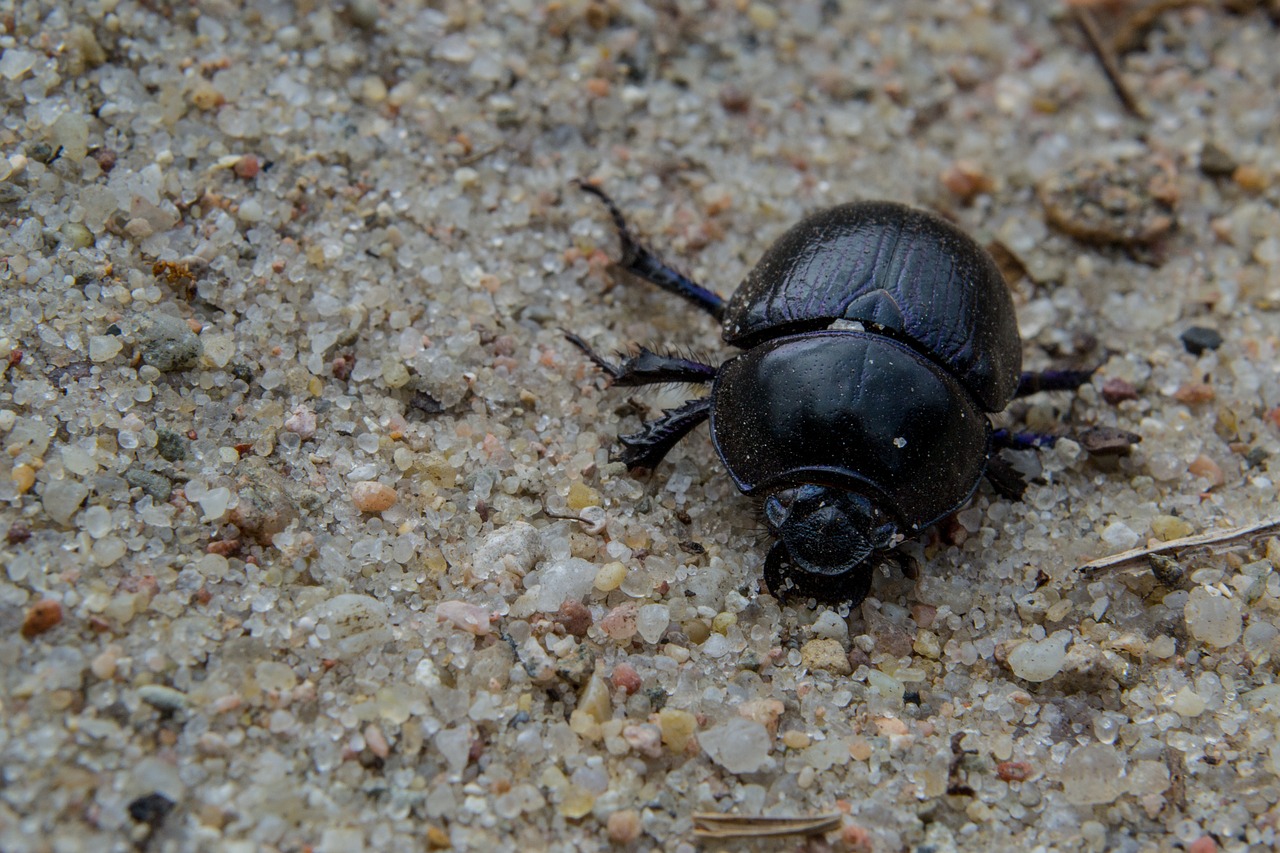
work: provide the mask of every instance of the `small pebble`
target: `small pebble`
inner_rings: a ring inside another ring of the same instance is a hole
[[[1214,838],[1209,835],[1204,835],[1191,842],[1187,848],[1187,853],[1218,853],[1219,846]]]
[[[1118,551],[1126,550],[1134,547],[1139,542],[1139,535],[1125,522],[1117,520],[1112,522],[1105,527],[1100,534],[1102,541]]]
[[[50,518],[61,524],[68,524],[72,517],[89,494],[88,488],[77,480],[62,479],[52,481],[45,485],[41,498],[43,508]]]
[[[813,623],[812,630],[816,638],[837,640],[844,644],[848,642],[849,630],[847,621],[836,612],[832,610],[824,610]]]
[[[237,504],[228,518],[243,533],[264,545],[271,545],[275,536],[285,530],[299,515],[299,508],[294,498],[296,483],[288,479],[264,461],[255,458],[241,465],[237,479]]]
[[[1173,394],[1174,399],[1185,404],[1192,405],[1209,402],[1215,399],[1215,392],[1213,386],[1204,382],[1189,382],[1179,387]]]
[[[14,484],[18,494],[24,494],[28,492],[35,483],[36,479],[35,469],[31,466],[26,464],[20,464],[13,467],[10,473],[10,478]]]
[[[1184,616],[1188,630],[1195,639],[1216,648],[1224,648],[1236,642],[1242,636],[1243,618],[1241,607],[1237,600],[1201,586],[1192,590],[1184,607]]]
[[[599,494],[593,489],[579,481],[575,481],[571,484],[566,501],[567,505],[571,510],[579,511],[589,506],[599,506],[601,502]]]
[[[135,465],[125,471],[125,480],[131,485],[139,488],[158,502],[168,501],[172,494],[173,488],[171,481],[162,475],[140,468]]]
[[[373,754],[379,758],[384,759],[388,758],[390,753],[390,746],[385,736],[379,727],[375,724],[369,724],[364,731],[364,738],[366,745]]]
[[[1218,349],[1223,344],[1223,336],[1212,328],[1197,326],[1192,326],[1183,331],[1180,338],[1187,352],[1193,355],[1198,356],[1205,352]]]
[[[305,406],[298,406],[293,411],[290,417],[284,421],[284,429],[297,435],[304,441],[310,439],[315,435],[317,427],[317,419],[315,413]]]
[[[1112,427],[1102,426],[1093,426],[1081,430],[1077,435],[1080,447],[1093,456],[1111,456],[1124,455],[1130,452],[1133,446],[1141,441],[1141,437],[1136,434]],[[1059,441],[1059,447],[1065,442]]]
[[[1260,193],[1267,189],[1270,183],[1269,177],[1264,170],[1253,164],[1242,164],[1234,170],[1232,177],[1233,182],[1242,189],[1251,193]]]
[[[740,717],[734,717],[719,725],[711,727],[699,734],[698,741],[704,753],[713,761],[732,774],[743,774],[758,772],[768,762],[773,742],[764,725],[758,722]]]
[[[1185,718],[1193,718],[1200,715],[1206,709],[1207,704],[1203,698],[1188,686],[1183,688],[1174,696],[1171,706],[1174,712]]]
[[[45,598],[38,601],[27,610],[21,629],[22,636],[26,639],[31,639],[48,631],[60,624],[63,618],[63,610],[61,604],[57,600]]]
[[[610,680],[615,689],[619,689],[628,695],[636,693],[642,685],[642,681],[637,671],[630,663],[620,662],[614,667]]]
[[[195,366],[203,352],[203,347],[199,338],[184,319],[167,314],[155,312],[146,316],[139,325],[137,342],[140,349],[143,362],[164,373],[183,371]]]
[[[257,176],[261,169],[261,163],[258,157],[252,154],[246,154],[237,159],[232,168],[237,177],[246,180],[250,180]]]
[[[811,670],[825,670],[837,675],[848,675],[852,673],[852,668],[846,652],[842,644],[837,640],[822,638],[809,641],[801,647],[801,665]]]
[[[923,657],[935,660],[939,658],[941,654],[941,645],[938,636],[931,631],[921,630],[917,635],[913,645],[913,650]]]
[[[173,688],[161,685],[151,684],[140,687],[137,692],[139,699],[162,711],[173,712],[186,707],[188,700],[186,694]]]
[[[698,725],[695,716],[687,711],[671,708],[664,708],[656,714],[658,724],[661,732],[662,742],[674,753],[678,754],[684,752]]]
[[[483,636],[489,634],[491,630],[491,611],[481,606],[461,601],[446,601],[439,604],[436,609],[437,620],[449,622],[459,629],[478,636]]]
[[[600,622],[599,626],[606,635],[615,641],[623,642],[628,640],[637,633],[637,620],[638,606],[632,602],[624,602],[611,610]]]
[[[1033,775],[1033,767],[1029,762],[1021,761],[1006,761],[998,763],[996,769],[998,778],[1004,781],[1025,781]]]
[[[634,809],[624,809],[610,814],[606,822],[606,826],[609,839],[612,843],[622,845],[631,843],[640,837],[641,829],[640,813]]]
[[[1205,143],[1200,153],[1199,163],[1202,173],[1211,177],[1230,177],[1235,171],[1239,165],[1238,161],[1227,151],[1215,142],[1211,140]]]
[[[1101,393],[1104,400],[1112,406],[1128,400],[1134,400],[1138,398],[1137,388],[1131,383],[1116,376],[1105,381]]]
[[[636,619],[637,632],[645,642],[652,644],[658,643],[666,632],[670,624],[670,608],[664,604],[648,604],[640,607]]]
[[[350,491],[351,500],[357,509],[362,512],[380,513],[390,508],[396,504],[398,496],[395,490],[389,486],[375,481],[361,481],[353,484]]]
[[[139,797],[128,804],[127,810],[131,818],[137,822],[151,826],[153,829],[159,826],[174,807],[175,802],[159,792],[155,792]]]
[[[644,724],[629,724],[624,726],[622,733],[623,738],[633,751],[648,758],[659,758],[662,754],[661,730],[655,725],[646,723]]]
[[[606,564],[597,572],[594,583],[595,588],[602,592],[610,592],[620,587],[627,575],[627,569],[623,563],[615,561]]]
[[[1099,244],[1144,245],[1154,242],[1171,230],[1176,222],[1174,208],[1177,202],[1176,175],[1168,164],[1155,158],[1081,163],[1052,175],[1041,184],[1040,197],[1049,223],[1079,240]]]
[[[969,204],[979,195],[992,192],[995,188],[995,181],[987,171],[978,163],[968,160],[957,160],[942,171],[941,182],[963,204]]]
[[[553,620],[562,626],[567,634],[580,638],[585,637],[592,624],[593,618],[590,610],[578,599],[566,599],[561,605]]]
[[[540,534],[536,528],[524,521],[515,521],[497,529],[485,539],[472,555],[472,571],[475,576],[485,578],[493,576],[495,572],[506,570],[522,576],[530,572],[545,553]]]
[[[1153,534],[1162,541],[1168,541],[1189,536],[1193,531],[1192,526],[1183,519],[1169,515],[1158,515],[1151,521],[1151,529]]]
[[[1067,801],[1075,805],[1095,805],[1113,802],[1123,791],[1121,775],[1124,768],[1124,761],[1116,747],[1100,744],[1089,744],[1077,748],[1068,756],[1060,771],[1064,795]]]
[[[1025,641],[1008,653],[1007,662],[1014,675],[1026,681],[1038,683],[1049,680],[1060,672],[1065,661],[1065,638],[1052,636],[1040,641]]]
[[[570,716],[570,726],[574,732],[593,739],[599,737],[599,725],[612,717],[612,704],[608,687],[600,671],[596,670],[593,674],[580,694],[577,706]]]
[[[783,743],[788,749],[797,750],[806,748],[811,742],[810,736],[804,732],[792,729],[783,733],[782,738]]]
[[[1211,488],[1222,486],[1225,482],[1225,475],[1221,467],[1213,460],[1207,456],[1199,455],[1188,466],[1188,471],[1192,476],[1202,478],[1208,481]]]

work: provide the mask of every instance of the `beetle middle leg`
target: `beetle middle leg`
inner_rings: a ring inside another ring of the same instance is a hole
[[[599,198],[605,205],[612,219],[621,244],[622,256],[619,265],[627,271],[661,288],[688,300],[717,319],[721,318],[726,300],[717,293],[701,286],[673,268],[633,236],[621,211],[609,196],[598,188],[581,180],[574,180],[575,184],[581,189]]]
[[[586,356],[611,378],[612,384],[620,386],[636,386],[666,383],[706,383],[714,381],[717,369],[713,366],[679,356],[658,354],[641,346],[636,354],[625,358],[618,364],[613,364],[598,354],[578,335],[564,330],[565,338],[583,351]]]

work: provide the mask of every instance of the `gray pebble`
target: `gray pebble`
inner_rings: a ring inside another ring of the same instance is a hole
[[[165,711],[175,711],[180,710],[186,706],[188,702],[186,694],[173,688],[155,684],[142,686],[138,690],[138,696],[141,700],[158,709]]]
[[[172,492],[172,483],[162,475],[135,467],[132,467],[125,472],[125,479],[130,485],[138,487],[157,501],[162,502],[168,501]]]
[[[203,346],[199,338],[182,319],[165,314],[155,314],[143,321],[138,330],[138,343],[141,349],[143,362],[163,372],[181,371],[193,367],[203,352]]]

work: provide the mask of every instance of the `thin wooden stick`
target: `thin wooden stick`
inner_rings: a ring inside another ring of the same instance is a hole
[[[1193,547],[1226,543],[1241,539],[1248,539],[1280,529],[1280,517],[1274,517],[1251,525],[1204,533],[1164,542],[1154,547],[1133,549],[1098,559],[1080,566],[1077,571],[1088,573],[1112,568],[1152,556]]]
[[[1090,47],[1098,59],[1107,78],[1120,101],[1130,114],[1139,118],[1146,118],[1131,90],[1124,82],[1115,54],[1102,36],[1096,20],[1090,10],[1081,6],[1071,6],[1072,12]]]
[[[755,838],[780,837],[794,835],[808,836],[822,834],[838,828],[842,819],[840,813],[829,813],[808,817],[775,817],[759,815],[749,816],[705,812],[693,814],[694,835],[700,838],[721,839],[744,837]]]

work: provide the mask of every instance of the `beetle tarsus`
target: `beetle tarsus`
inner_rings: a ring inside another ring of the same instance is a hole
[[[655,253],[637,240],[633,235],[616,203],[602,190],[580,179],[576,179],[572,182],[578,187],[601,200],[609,213],[619,237],[622,253],[619,266],[631,273],[661,288],[688,300],[717,319],[721,318],[726,300],[718,294],[701,286],[666,263]]]
[[[624,448],[617,457],[631,470],[643,468],[652,470],[659,464],[670,450],[690,432],[710,416],[711,399],[705,397],[691,400],[677,408],[665,410],[659,418],[644,422],[641,432],[618,437]]]
[[[621,372],[621,368],[608,361],[601,356],[583,339],[578,335],[562,328],[561,331],[565,338],[583,352],[594,364],[615,381]]]
[[[1022,372],[1015,396],[1020,397],[1046,391],[1074,390],[1089,382],[1097,368],[1089,370],[1049,370],[1038,372]]]

